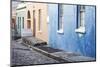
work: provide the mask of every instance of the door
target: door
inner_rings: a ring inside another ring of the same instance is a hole
[[[35,38],[36,30],[36,23],[35,14],[35,10],[33,10],[33,35]]]

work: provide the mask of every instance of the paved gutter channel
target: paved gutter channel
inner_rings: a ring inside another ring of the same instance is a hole
[[[59,61],[60,63],[72,63],[72,62],[89,62],[89,61],[95,61],[95,59],[90,57],[85,57],[85,56],[82,56],[78,54],[71,56],[71,54],[73,54],[73,53],[63,52],[63,51],[60,51],[60,52],[49,53],[45,51],[40,49],[38,47],[35,47],[35,46],[30,46],[30,48],[32,48],[34,50],[53,59]],[[24,43],[25,44],[25,43]],[[27,45],[27,44],[26,45]],[[70,55],[69,55],[70,54]],[[69,56],[68,55],[69,55]]]
[[[52,54],[42,50],[36,47],[30,46],[27,47],[34,49],[32,50],[34,50],[38,52],[51,58],[55,60],[61,62],[59,63],[66,62],[70,62],[66,60],[59,57],[55,56]],[[22,43],[26,45],[28,44]]]

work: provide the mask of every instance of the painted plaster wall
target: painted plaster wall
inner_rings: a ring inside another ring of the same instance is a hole
[[[47,4],[37,4],[36,6],[38,7],[36,8],[37,10],[40,9],[41,9],[41,20],[42,18],[41,23],[41,31],[37,30],[38,29],[38,25],[40,24],[37,24],[36,28],[37,27],[36,31],[37,29],[36,36],[36,37],[41,39],[47,42],[48,42],[48,30],[47,17]],[[38,16],[36,17],[37,19],[35,20],[38,20]],[[38,23],[38,21],[36,22]],[[38,8],[39,9],[37,9],[37,8]]]
[[[47,4],[44,3],[34,3],[34,9],[33,10],[35,10],[35,22],[36,22],[36,38],[38,38],[41,39],[45,41],[48,42]],[[41,10],[41,31],[39,31],[39,9]],[[33,17],[32,20],[33,20]],[[33,28],[32,29],[33,30]],[[33,24],[32,25],[33,25]],[[33,27],[33,26],[32,26]]]
[[[47,42],[48,42],[48,29],[47,16],[47,4],[39,3],[25,3],[26,8],[24,10],[22,9],[17,11],[17,16],[20,17],[24,17],[25,21],[24,22],[24,28],[25,29],[21,30],[21,34],[23,34],[20,36],[33,36],[33,34],[34,28],[33,30],[34,26],[33,28],[34,25],[33,20],[34,22],[33,17],[33,10],[35,10],[35,26],[36,24],[35,30],[36,28],[35,34],[36,36],[35,37],[43,40]],[[41,9],[41,20],[42,18],[41,23],[41,27],[42,27],[40,32],[38,28],[40,27],[38,27],[39,23],[38,25],[39,21],[38,23],[39,19],[39,15],[38,17],[39,13],[38,15],[39,9]],[[31,22],[31,27],[29,30],[27,27],[27,20],[30,20]],[[30,11],[30,17],[31,15],[30,19],[27,18],[27,14],[28,16],[27,12]],[[24,6],[22,4],[22,7],[21,7],[19,3],[20,8],[21,8]],[[20,32],[20,29],[17,30]],[[22,22],[21,24],[23,25]],[[18,20],[17,19],[17,21],[18,21]],[[21,29],[22,29],[22,28],[21,27]]]
[[[21,19],[19,23],[21,25],[19,29],[17,28],[18,32],[18,34],[19,32],[21,37],[28,36],[32,36],[32,30],[27,28],[27,19],[26,8],[19,10],[17,10],[17,15],[16,19],[17,17],[16,23],[17,21],[17,25],[18,27],[18,17],[22,18]],[[23,20],[22,19],[24,16],[24,29],[23,26]]]
[[[86,33],[82,36],[84,37],[79,37],[78,33],[75,32],[75,30],[77,27],[77,6],[75,5],[64,5],[64,7],[63,14],[64,12],[63,18],[64,16],[63,20],[64,26],[63,28],[64,32],[65,33],[61,34],[57,32],[58,28],[58,5],[56,4],[49,4],[48,7],[49,23],[49,46],[56,48],[58,48],[66,51],[78,53],[85,56],[96,57],[95,50],[96,52],[95,47],[96,47],[95,40],[95,7],[90,6],[86,6],[85,15],[85,19]]]

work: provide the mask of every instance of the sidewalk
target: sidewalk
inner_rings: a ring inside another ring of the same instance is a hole
[[[72,62],[70,63],[75,62],[86,62],[95,61],[96,59],[91,57],[83,56],[79,54],[70,52],[68,52],[61,50],[52,48],[47,46],[41,46],[40,47],[41,43],[40,44],[37,40],[37,42],[34,42],[38,39],[34,40],[36,39],[33,37],[25,37],[27,38],[22,38],[28,42],[28,43],[25,43],[23,40],[23,43],[27,45],[30,44],[31,48],[36,51],[42,53],[42,54],[54,59],[58,61],[60,61],[60,63],[63,62]],[[38,46],[39,45],[35,46],[33,44],[33,43],[37,43],[38,42],[38,44],[40,45]],[[41,44],[43,45],[46,45],[46,43],[44,44],[43,43]],[[45,41],[40,41],[43,42],[44,42]],[[29,43],[30,41],[32,43]],[[31,44],[32,44],[32,45],[31,46]]]

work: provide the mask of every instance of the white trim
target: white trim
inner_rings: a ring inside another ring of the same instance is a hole
[[[47,16],[47,22],[49,25],[49,16]]]
[[[63,29],[61,29],[56,32],[58,33],[64,33]]]
[[[75,28],[75,32],[80,33],[85,33],[86,31],[85,27],[81,27],[83,26],[80,27],[76,29]]]

